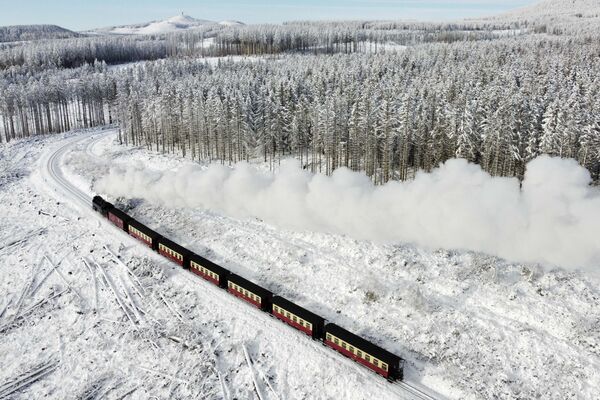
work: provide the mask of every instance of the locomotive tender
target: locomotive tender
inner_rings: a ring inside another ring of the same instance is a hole
[[[333,323],[326,323],[324,318],[282,297],[275,295],[268,290],[190,251],[184,247],[164,237],[119,209],[99,196],[94,196],[92,203],[93,209],[119,228],[155,251],[184,268],[255,307],[271,315],[294,328],[366,367],[391,381],[403,380],[403,359]]]

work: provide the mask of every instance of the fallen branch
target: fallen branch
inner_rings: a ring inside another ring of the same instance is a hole
[[[69,289],[70,290],[83,302],[84,302],[84,300],[82,296],[78,293],[78,291],[73,288],[59,270],[58,269],[56,264],[55,266],[45,254],[44,257],[47,261],[52,267],[53,269]]]
[[[162,300],[176,317],[181,321],[179,322],[184,322],[183,317],[179,312],[174,309],[159,291],[158,294]]]
[[[101,272],[108,286],[113,293],[118,304],[122,309],[126,316],[135,328],[136,323],[133,319],[119,295],[113,283],[100,264],[99,265],[95,260],[94,263]]]
[[[69,290],[67,288],[59,293],[48,298],[41,300],[26,310],[15,318],[10,322],[4,325],[0,326],[0,332],[4,332],[4,331],[12,326],[14,326],[17,321],[23,318],[37,308],[50,301],[60,296]]]
[[[189,381],[182,379],[172,375],[167,374],[154,370],[140,366],[137,366],[138,369],[155,374],[174,381],[184,384],[189,385],[190,383]]]
[[[35,367],[30,371],[21,375],[11,382],[6,383],[0,387],[0,399],[6,398],[15,392],[37,381],[57,369],[59,362],[57,361],[49,361]]]
[[[81,258],[84,264],[87,268],[92,278],[94,286],[94,310],[98,310],[98,291],[96,275],[95,274],[91,267],[85,258]]]
[[[266,398],[265,397],[257,381],[255,372],[255,368],[254,368],[245,344],[242,344],[242,346],[246,361],[251,371],[251,375],[257,395],[258,396],[260,400],[264,400]]]
[[[119,259],[117,255],[113,252],[112,252],[108,246],[109,245],[104,245],[103,247],[112,257],[117,264],[123,267],[139,286],[142,292],[146,292],[145,291],[143,286],[137,277],[122,260]]]

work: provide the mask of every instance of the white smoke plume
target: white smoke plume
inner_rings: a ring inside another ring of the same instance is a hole
[[[207,168],[191,165],[175,171],[162,172],[149,170],[141,166],[116,166],[95,185],[98,192],[130,198],[141,198],[168,206],[210,209],[235,217],[257,217],[267,222],[289,228],[346,234],[352,237],[383,242],[408,242],[432,248],[464,249],[484,252],[514,261],[537,262],[547,265],[598,270],[600,265],[600,190],[590,186],[590,174],[575,161],[541,156],[528,164],[522,188],[517,179],[492,177],[478,166],[459,159],[450,160],[431,173],[419,173],[413,181],[389,183],[375,187],[365,175],[344,168],[336,170],[332,176],[314,175],[303,170],[292,160],[285,162],[276,174],[261,172],[242,162],[231,169],[217,164]]]

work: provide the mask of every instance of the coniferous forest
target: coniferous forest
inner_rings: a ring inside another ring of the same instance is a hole
[[[284,158],[296,156],[309,171],[329,174],[340,166],[363,171],[376,183],[412,178],[418,170],[429,171],[449,158],[460,157],[479,164],[492,175],[523,177],[526,163],[542,153],[575,159],[589,170],[596,183],[600,178],[600,38],[597,28],[582,25],[581,30],[567,31],[546,22],[489,22],[468,24],[380,23],[298,23],[233,27],[212,26],[191,33],[144,36],[100,36],[0,44],[0,141],[114,123],[119,125],[121,142],[196,159],[231,163],[259,158],[272,165]]]

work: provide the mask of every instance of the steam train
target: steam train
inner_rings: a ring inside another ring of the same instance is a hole
[[[270,291],[190,251],[184,247],[164,237],[133,218],[99,196],[94,196],[92,203],[93,209],[119,228],[166,258],[193,273],[264,312],[268,313],[279,320],[359,363],[391,381],[402,380],[404,360],[390,352],[356,335],[333,323],[327,322],[324,318],[284,298],[276,295]]]

